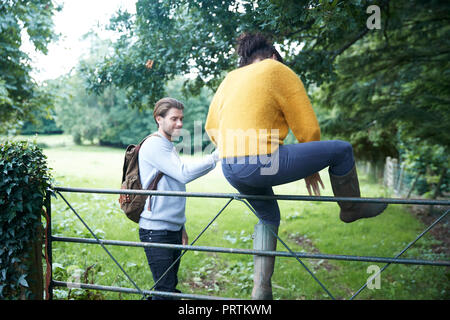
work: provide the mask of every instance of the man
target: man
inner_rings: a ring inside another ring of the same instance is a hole
[[[157,190],[172,191],[186,191],[185,184],[209,172],[215,167],[218,156],[218,152],[205,156],[201,161],[194,163],[183,163],[178,154],[172,142],[172,137],[178,135],[183,125],[183,113],[184,107],[182,103],[172,98],[163,98],[156,103],[153,116],[158,127],[157,133],[146,139],[139,152],[139,164],[140,178],[143,183],[143,189],[147,189],[160,171],[163,175],[157,185]],[[153,242],[171,244],[188,244],[188,236],[184,225],[186,220],[185,213],[186,197],[153,196],[148,199],[139,221],[139,232],[140,240],[144,242]],[[177,274],[180,262],[179,260],[161,279],[161,277],[180,255],[181,251],[163,248],[146,247],[145,252],[156,285],[155,291],[180,292],[176,288],[178,281]],[[153,299],[158,300],[164,297],[154,296]]]

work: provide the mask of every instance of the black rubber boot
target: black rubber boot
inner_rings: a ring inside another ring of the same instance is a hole
[[[344,222],[349,223],[362,218],[367,218],[374,217],[382,213],[386,208],[388,204],[380,203],[370,203],[348,202],[337,202],[341,209],[340,214],[340,219]],[[335,197],[360,197],[360,191],[358,178],[356,168],[356,164],[350,172],[343,176],[337,176],[329,173],[331,184]]]

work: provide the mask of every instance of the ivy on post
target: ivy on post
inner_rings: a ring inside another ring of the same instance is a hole
[[[47,188],[50,187],[51,178],[46,161],[46,157],[35,142],[23,141],[0,141],[0,266],[0,299],[43,299],[42,233],[41,216],[43,212],[44,200]]]

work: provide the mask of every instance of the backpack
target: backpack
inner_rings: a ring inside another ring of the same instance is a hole
[[[126,150],[124,160],[122,180],[121,189],[142,190],[142,184],[140,180],[138,158],[139,150],[146,139],[154,135],[158,137],[158,134],[154,133],[145,138],[137,145],[129,145]],[[151,195],[127,194],[121,194],[118,200],[121,208],[129,219],[137,223],[139,222],[140,216],[145,206],[146,199],[151,197]],[[156,190],[157,185],[163,174],[162,172],[158,172],[154,180],[150,184],[147,190]],[[150,205],[151,199],[150,198],[148,208],[150,211]]]

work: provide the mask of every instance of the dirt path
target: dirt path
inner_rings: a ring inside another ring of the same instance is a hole
[[[443,253],[447,258],[450,257],[450,214],[433,227],[429,232],[433,237],[441,242],[440,244],[433,245],[432,249],[434,253],[439,254]],[[433,206],[433,213],[430,213],[430,206],[411,206],[410,211],[416,218],[423,222],[426,226],[430,225],[447,210],[450,209],[450,207],[438,206]]]

